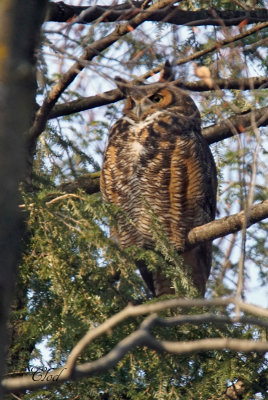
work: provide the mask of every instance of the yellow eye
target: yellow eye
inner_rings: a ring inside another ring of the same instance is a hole
[[[155,94],[153,95],[149,98],[153,103],[159,103],[163,98],[164,97],[158,94]]]

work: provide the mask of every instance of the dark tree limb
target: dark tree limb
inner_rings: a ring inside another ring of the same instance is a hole
[[[96,193],[100,191],[100,172],[95,172],[97,173],[91,173],[83,175],[79,177],[75,180],[70,182],[67,182],[62,184],[57,188],[61,191],[68,193],[74,193],[78,191],[79,190],[84,190],[87,194],[91,194]]]
[[[113,103],[114,103],[124,98],[119,89],[114,89],[97,95],[81,98],[77,100],[56,105],[54,107],[49,115],[49,119],[51,119],[94,108]],[[253,77],[251,78],[225,79],[216,79],[213,81],[214,87],[209,87],[204,81],[183,82],[178,80],[177,86],[188,90],[201,92],[217,89],[235,89],[239,90],[262,89],[268,86],[268,77]],[[143,78],[139,78],[140,81]]]
[[[161,22],[162,21],[178,25],[198,26],[205,25],[212,25],[216,26],[223,25],[228,26],[237,25],[243,21],[249,24],[268,21],[268,10],[264,9],[244,10],[221,10],[213,9],[193,11],[189,11],[181,10],[179,6],[169,6],[163,9],[155,11],[146,17],[147,21]],[[113,22],[121,20],[128,20],[139,11],[144,1],[140,2],[132,2],[132,6],[128,3],[123,4],[116,6],[99,6],[85,7],[68,5],[63,2],[54,3],[54,2],[49,3],[50,5],[47,17],[47,21],[66,22],[72,18],[79,17],[73,22],[86,23],[90,23],[101,17],[106,16],[99,22]],[[147,9],[141,11],[146,15]]]
[[[267,126],[268,122],[268,106],[260,109],[255,110],[242,114],[236,115],[230,118],[209,127],[203,129],[202,132],[203,136],[205,137],[209,144],[215,143],[225,139],[249,130],[252,129],[252,120],[254,121],[257,127]]]
[[[105,105],[114,103],[122,99],[123,99],[123,95],[119,89],[115,89],[93,96],[86,97],[62,104],[55,105],[49,115],[49,119],[58,118],[56,117],[62,116],[71,115],[70,114],[90,109],[98,107]]]
[[[199,92],[215,90],[222,89],[249,90],[258,89],[264,89],[268,87],[268,77],[252,77],[250,78],[241,78],[233,79],[235,78],[225,79],[213,79],[213,86],[209,87],[205,82],[201,80],[199,81],[195,81],[178,84],[178,86],[191,91],[195,91]]]

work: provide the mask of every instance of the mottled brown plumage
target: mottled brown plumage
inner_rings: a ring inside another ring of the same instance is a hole
[[[199,111],[190,96],[170,83],[162,82],[167,73],[162,73],[161,82],[147,85],[131,86],[119,80],[118,85],[127,97],[123,116],[115,123],[110,132],[108,145],[105,152],[101,176],[101,189],[104,201],[120,206],[132,221],[122,216],[119,221],[120,228],[116,235],[120,246],[124,248],[134,245],[146,248],[154,248],[154,243],[151,227],[151,218],[148,212],[148,203],[157,215],[169,240],[184,258],[185,268],[191,267],[193,281],[202,296],[205,291],[205,286],[210,272],[211,262],[211,243],[205,243],[185,253],[185,237],[192,228],[206,223],[214,219],[216,204],[216,189],[217,185],[215,164],[208,145],[201,133],[201,124]],[[139,265],[141,273],[151,291],[157,296],[173,292],[170,282],[164,275],[165,270],[152,274],[143,265]]]

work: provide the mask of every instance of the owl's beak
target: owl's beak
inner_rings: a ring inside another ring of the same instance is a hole
[[[134,113],[137,117],[139,121],[140,119],[143,114],[148,108],[148,106],[151,104],[147,104],[144,100],[143,102],[135,102],[135,108],[134,106],[133,110]]]
[[[134,108],[133,109],[134,114],[136,115],[138,120],[139,120],[142,114],[143,113],[141,104],[140,103],[136,103]]]

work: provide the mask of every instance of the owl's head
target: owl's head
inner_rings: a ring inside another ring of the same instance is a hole
[[[166,110],[182,115],[185,117],[200,118],[199,112],[192,98],[185,92],[179,88],[172,82],[173,76],[170,65],[167,61],[164,68],[161,72],[159,81],[155,83],[143,85],[133,85],[120,78],[116,78],[116,83],[126,98],[126,101],[123,113],[135,121],[142,121],[148,116],[153,114],[159,111]]]

